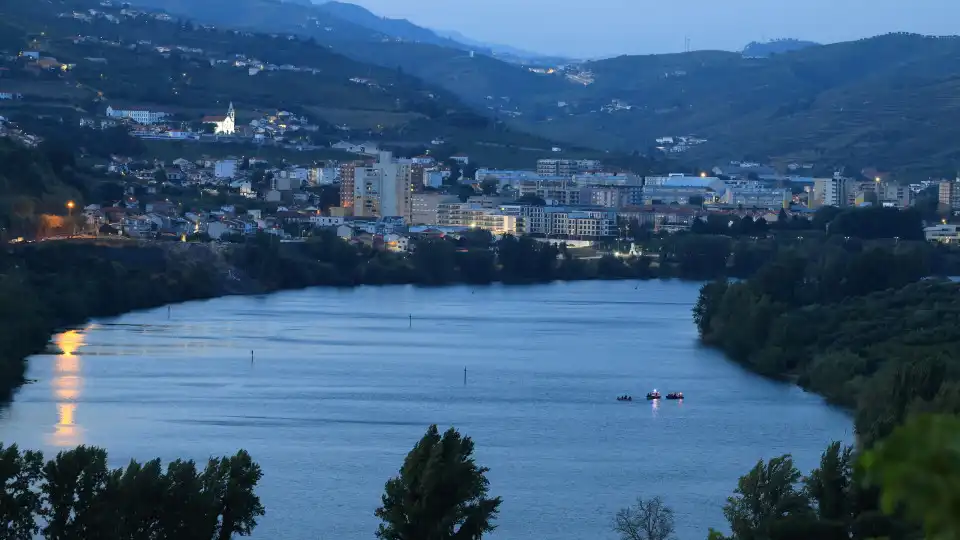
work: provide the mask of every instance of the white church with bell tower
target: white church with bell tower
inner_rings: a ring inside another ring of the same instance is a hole
[[[236,121],[236,116],[234,107],[231,101],[226,116],[205,116],[202,121],[205,124],[213,124],[215,134],[231,135],[235,133]]]

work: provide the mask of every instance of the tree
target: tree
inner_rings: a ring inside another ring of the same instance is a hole
[[[614,530],[621,540],[666,540],[673,538],[674,528],[674,514],[672,509],[665,505],[660,496],[648,500],[638,497],[634,505],[622,509],[617,512],[614,522]]]
[[[960,466],[960,419],[954,415],[921,415],[912,418],[894,430],[889,437],[861,457],[860,462],[869,482],[881,488],[882,496],[881,501],[884,512],[894,514],[900,509],[905,510],[907,516],[922,523],[927,538],[960,538]]]
[[[60,453],[43,467],[43,483],[41,487],[45,505],[42,514],[47,524],[43,531],[45,537],[51,540],[66,540],[76,538],[104,538],[105,533],[112,524],[115,516],[109,515],[107,502],[111,494],[110,473],[107,468],[106,452],[100,448],[80,446],[75,449]]]
[[[441,436],[433,424],[405,459],[399,475],[386,483],[381,505],[374,514],[382,521],[375,536],[384,540],[477,540],[494,529],[493,523],[502,500],[498,497],[488,499],[487,467],[478,467],[473,458],[474,442],[451,427]]]
[[[848,532],[853,520],[852,497],[851,492],[853,485],[852,471],[853,463],[853,447],[841,447],[840,442],[832,442],[822,455],[819,467],[813,470],[804,480],[806,494],[815,505],[817,516],[824,526],[822,530],[830,530],[829,538],[842,539],[850,538]]]
[[[544,199],[534,194],[527,194],[522,196],[517,199],[517,203],[521,204],[525,204],[535,206],[545,206],[546,204]]]
[[[458,198],[461,202],[465,202],[471,197],[476,195],[476,192],[472,185],[468,184],[460,184],[457,189]]]
[[[124,198],[124,186],[118,182],[104,181],[97,186],[95,193],[96,201],[108,204],[112,204]]]
[[[461,177],[461,181],[474,182],[476,179],[477,166],[473,163],[469,163],[462,166]]]
[[[230,540],[234,534],[248,536],[256,526],[258,517],[264,515],[265,511],[254,489],[262,477],[262,470],[245,450],[240,450],[237,454],[228,458],[211,459],[201,477],[205,491],[214,495],[214,515],[219,516],[216,536],[217,540]]]
[[[16,444],[5,448],[0,443],[0,485],[3,489],[0,493],[0,522],[5,524],[7,533],[4,537],[13,540],[32,540],[39,530],[35,520],[41,509],[41,498],[39,493],[32,488],[40,479],[43,458],[41,453],[30,451],[20,452]]]
[[[728,498],[723,510],[732,530],[734,540],[759,540],[772,538],[778,530],[786,529],[784,521],[791,524],[794,518],[811,516],[811,511],[806,498],[797,488],[801,475],[794,465],[789,454],[769,460],[766,464],[761,459],[747,475],[741,477],[733,496]]]
[[[488,177],[488,178],[483,179],[480,185],[481,190],[484,195],[497,195],[499,187],[499,182],[496,178],[492,178]]]
[[[454,184],[460,181],[462,175],[462,171],[459,162],[450,159],[446,161],[446,163],[450,170],[450,175],[444,179],[443,184]]]

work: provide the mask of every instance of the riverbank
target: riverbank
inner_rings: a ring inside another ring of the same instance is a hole
[[[360,285],[406,284],[427,285],[510,283],[515,284],[548,282],[556,280],[651,278],[653,274],[636,262],[616,260],[583,261],[563,256],[560,248],[528,239],[510,239],[499,245],[496,254],[488,246],[461,245],[445,240],[422,242],[414,254],[402,255],[351,245],[331,234],[321,234],[302,243],[283,244],[266,235],[241,244],[81,241],[46,242],[19,246],[0,254],[0,344],[0,401],[10,401],[15,390],[24,383],[25,358],[44,350],[52,334],[62,329],[78,326],[93,318],[101,318],[176,303],[231,295],[258,294],[317,286],[350,287]]]
[[[923,267],[907,255],[868,251],[828,260],[813,261],[781,259],[761,270],[757,275],[741,283],[713,283],[703,286],[694,315],[702,340],[754,372],[782,379],[795,377],[798,384],[853,412],[858,436],[866,446],[882,438],[914,411],[960,413],[960,286],[949,281],[926,279]]]

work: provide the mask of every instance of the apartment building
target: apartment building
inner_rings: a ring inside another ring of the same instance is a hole
[[[541,176],[551,176],[569,178],[575,175],[595,171],[599,171],[602,167],[599,160],[585,159],[580,160],[570,159],[540,159],[537,163],[537,173]]]
[[[812,208],[817,208],[823,206],[845,206],[847,202],[846,194],[848,190],[846,189],[847,179],[839,175],[835,175],[831,178],[815,178],[813,195],[808,205]]]
[[[631,199],[634,192],[642,194],[642,186],[613,185],[611,186],[589,186],[581,188],[580,200],[582,204],[610,208],[618,208],[630,204]]]
[[[952,181],[944,181],[939,184],[939,204],[948,208],[952,211],[956,211],[960,210],[960,179]]]
[[[437,211],[437,225],[441,227],[468,227],[486,230],[496,235],[511,234],[518,234],[518,216],[502,212],[499,208],[486,206],[482,203],[474,202],[457,202],[439,203]]]
[[[340,165],[339,169],[340,185],[340,207],[348,209],[352,209],[354,205],[354,192],[356,168],[364,164],[356,162],[347,162]]]
[[[792,197],[791,190],[782,188],[773,188],[760,185],[747,185],[729,186],[720,198],[722,204],[739,206],[745,208],[777,209],[789,208]]]
[[[401,217],[409,219],[411,214],[411,197],[413,187],[411,183],[412,160],[395,160],[390,152],[380,152],[376,163],[369,166],[354,168],[354,198],[353,203],[354,217]]]
[[[616,235],[616,210],[609,208],[574,208],[559,206],[503,205],[499,211],[505,215],[517,216],[517,230],[519,234],[534,234],[579,239],[594,239]]]
[[[877,192],[879,205],[887,207],[906,208],[912,204],[913,200],[913,195],[908,185],[899,184],[894,182],[881,182]]]
[[[445,194],[435,193],[415,193],[411,195],[411,215],[408,223],[412,225],[434,225],[438,224],[438,217],[439,207],[441,203],[447,203],[460,201],[457,197]]]
[[[581,204],[581,195],[582,189],[571,181],[563,181],[555,182],[526,180],[520,182],[517,186],[519,196],[536,196],[551,204],[564,205],[577,205]]]

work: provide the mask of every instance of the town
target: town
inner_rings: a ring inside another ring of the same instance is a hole
[[[841,170],[829,175],[812,163],[767,164],[734,160],[692,170],[679,161],[660,162],[658,175],[619,163],[603,151],[582,151],[575,158],[556,146],[525,154],[520,168],[506,168],[466,150],[498,146],[488,142],[452,145],[439,134],[420,144],[394,132],[393,142],[371,136],[388,130],[379,124],[365,131],[350,123],[316,115],[317,107],[235,107],[233,99],[207,99],[194,88],[194,75],[202,72],[250,84],[269,81],[274,74],[318,81],[328,72],[313,66],[259,58],[270,49],[211,49],[216,28],[201,24],[188,33],[170,32],[178,41],[102,37],[92,32],[75,34],[59,44],[74,56],[63,61],[45,52],[46,35],[34,36],[29,47],[3,57],[0,100],[14,105],[0,112],[35,105],[36,96],[13,90],[67,85],[85,88],[83,81],[110,81],[114,76],[116,59],[126,54],[184,66],[165,82],[175,102],[181,91],[195,93],[189,107],[155,105],[130,99],[113,99],[100,91],[79,117],[61,115],[54,120],[97,137],[108,132],[142,144],[166,145],[165,157],[110,149],[90,164],[109,188],[79,209],[69,208],[70,223],[64,227],[42,226],[36,238],[88,235],[136,238],[231,241],[264,232],[286,241],[302,241],[318,228],[332,228],[344,240],[402,252],[411,248],[414,237],[458,236],[469,230],[485,230],[495,236],[514,235],[611,252],[611,240],[623,239],[629,223],[660,233],[684,232],[716,215],[774,224],[781,220],[809,216],[822,207],[910,207],[925,197],[939,197],[939,211],[946,219],[925,229],[928,239],[951,243],[960,238],[960,228],[948,222],[952,212],[960,210],[960,183],[933,178],[914,185],[876,169]],[[96,8],[60,12],[56,17],[82,32],[89,28],[180,28],[170,15],[103,0]],[[683,154],[708,140],[689,135],[657,137],[655,149],[665,156]],[[0,115],[0,135],[35,148],[44,137]],[[341,81],[348,87],[377,97],[390,85],[358,73]],[[238,43],[259,43],[251,32],[231,32]],[[605,110],[627,110],[632,106],[615,99]],[[295,36],[274,35],[268,39],[297,44]],[[437,97],[429,92],[422,98],[432,102]]]
[[[672,233],[691,229],[696,221],[719,215],[772,223],[795,216],[809,216],[823,206],[909,208],[922,191],[936,189],[943,205],[960,211],[960,183],[951,181],[904,185],[875,170],[820,178],[796,176],[797,166],[782,171],[756,163],[733,161],[696,174],[639,175],[604,164],[602,159],[540,158],[529,169],[511,170],[479,167],[468,155],[456,154],[438,158],[428,148],[424,154],[400,158],[373,142],[339,141],[331,147],[354,158],[293,163],[242,156],[141,160],[117,155],[95,167],[120,187],[112,204],[90,204],[79,210],[84,218],[71,234],[188,240],[234,241],[259,233],[273,234],[283,241],[303,241],[314,229],[331,228],[344,240],[394,251],[407,251],[416,237],[456,237],[470,230],[485,230],[495,236],[526,236],[577,247],[598,247],[624,235],[625,223],[635,222],[656,232]],[[123,125],[135,137],[165,132],[176,127],[164,122],[163,112],[107,107],[101,120],[86,120],[87,125]],[[280,111],[249,123],[256,137],[276,125],[293,126],[306,121]],[[205,118],[215,135],[234,136],[238,128],[232,103],[224,115]],[[927,228],[928,239],[955,241],[960,237],[959,226],[944,223]],[[3,133],[25,137],[8,122]],[[200,138],[188,131],[187,139]]]

